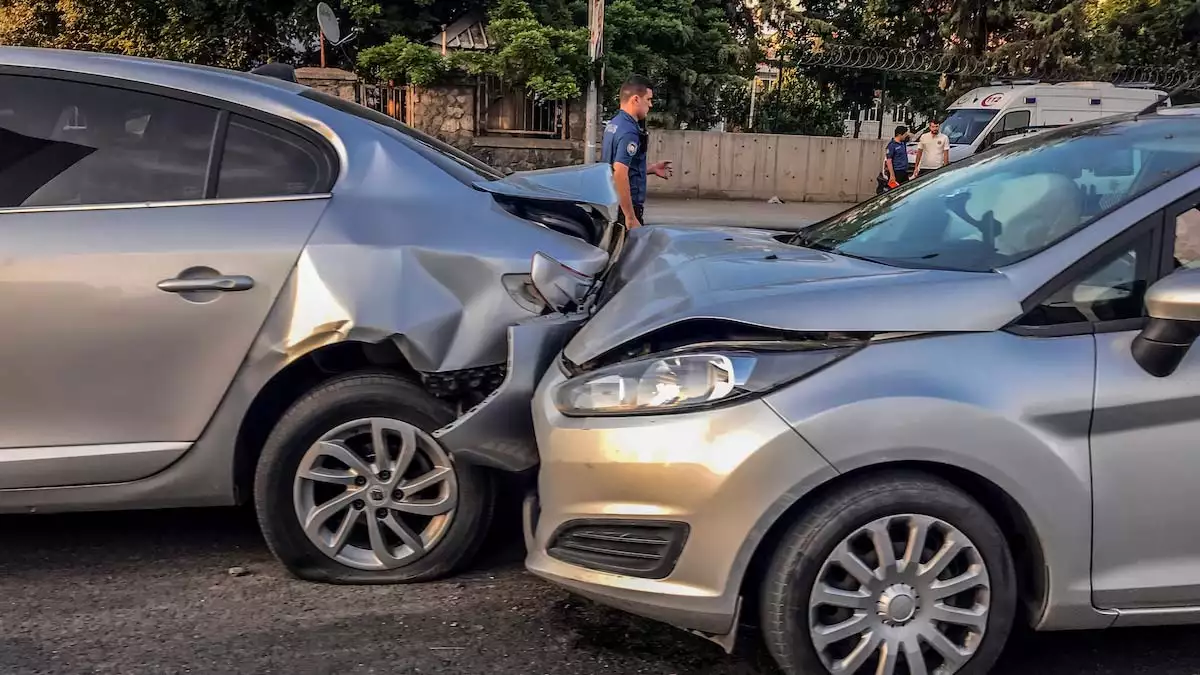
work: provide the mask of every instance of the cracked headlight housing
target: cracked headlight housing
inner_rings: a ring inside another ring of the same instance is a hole
[[[582,417],[656,414],[691,411],[728,403],[768,392],[804,377],[852,353],[858,346],[848,346],[808,350],[785,350],[771,351],[723,349],[663,354],[606,366],[571,379],[560,385],[554,393],[554,404],[564,415]]]

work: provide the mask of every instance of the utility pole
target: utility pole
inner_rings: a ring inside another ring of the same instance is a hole
[[[591,67],[588,87],[585,132],[586,138],[584,164],[594,163],[598,160],[597,153],[599,103],[599,80],[603,55],[603,41],[605,0],[588,0],[589,34],[589,56]]]
[[[878,123],[878,138],[882,140],[883,136],[884,123],[883,118],[886,104],[887,86],[887,72],[885,71],[882,76],[882,87],[880,91],[879,106],[877,115]]]
[[[977,32],[978,36],[975,51],[976,56],[981,56],[986,52],[988,45],[988,0],[979,0],[977,9],[978,13],[977,18]]]
[[[751,78],[750,85],[750,100],[749,115],[747,131],[749,132],[753,132],[754,128],[756,101],[757,83],[757,76]]]

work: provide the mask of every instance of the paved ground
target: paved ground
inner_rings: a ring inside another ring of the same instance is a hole
[[[774,671],[748,639],[740,655],[728,658],[714,645],[676,630],[577,600],[524,574],[513,532],[501,532],[482,566],[457,580],[407,587],[338,587],[303,583],[286,577],[269,556],[248,511],[219,509],[136,514],[0,517],[0,673],[7,675],[55,674],[268,673],[295,675],[313,673],[581,675],[608,674],[773,675]],[[1172,629],[1036,636],[1005,661],[996,675],[1188,675],[1200,673],[1200,629]],[[229,576],[233,566],[247,567],[248,576]]]
[[[794,230],[843,211],[852,205],[802,202],[779,204],[770,204],[765,201],[736,201],[664,199],[651,197],[647,202],[646,215],[646,224],[673,225],[707,225],[718,226],[733,225],[775,229]]]

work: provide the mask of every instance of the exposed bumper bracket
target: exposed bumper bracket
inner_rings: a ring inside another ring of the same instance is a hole
[[[447,450],[469,462],[511,472],[525,471],[536,465],[538,460],[530,403],[542,376],[566,343],[587,317],[581,314],[556,314],[536,318],[508,327],[507,373],[501,385],[483,401],[456,420],[433,434]]]

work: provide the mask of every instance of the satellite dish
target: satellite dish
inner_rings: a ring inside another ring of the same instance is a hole
[[[338,20],[331,7],[326,2],[320,2],[317,6],[317,20],[320,28],[326,39],[335,44],[339,43],[341,39],[341,33]]]

